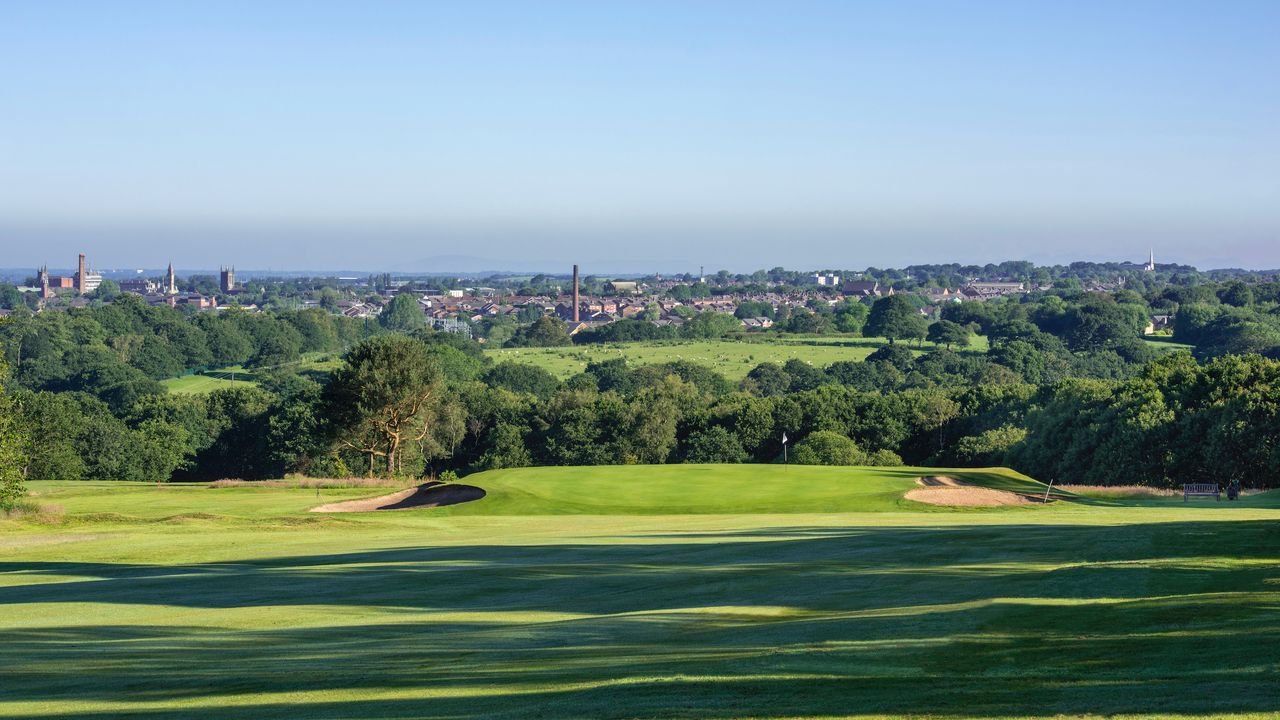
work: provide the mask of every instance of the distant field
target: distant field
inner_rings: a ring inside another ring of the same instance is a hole
[[[1146,343],[1159,349],[1171,351],[1178,350],[1185,350],[1190,351],[1194,349],[1194,345],[1177,342],[1172,336],[1146,335],[1143,339]]]
[[[583,371],[588,363],[622,357],[635,364],[657,364],[677,360],[692,361],[710,367],[731,380],[740,380],[756,365],[763,362],[783,363],[795,357],[818,367],[825,367],[837,361],[861,361],[888,341],[880,338],[834,337],[786,337],[760,341],[661,341],[570,346],[555,348],[518,348],[489,350],[488,354],[497,362],[510,360],[538,366],[563,379]],[[986,352],[987,344],[985,337],[975,337],[970,352]],[[921,343],[919,352],[934,348],[932,343]]]
[[[255,381],[239,378],[232,380],[227,376],[189,375],[165,380],[161,382],[170,393],[189,394],[203,394],[226,388],[256,385]],[[252,376],[241,372],[240,377],[248,378]]]
[[[197,374],[168,379],[161,382],[170,393],[202,394],[225,388],[246,386],[256,384],[255,371],[239,365],[210,370]],[[298,362],[289,365],[301,373],[327,373],[341,364],[340,353],[306,353]]]

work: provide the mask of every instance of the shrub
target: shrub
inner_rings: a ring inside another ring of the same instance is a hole
[[[867,455],[865,459],[864,464],[868,466],[895,467],[904,465],[902,458],[894,452],[885,449],[881,449]]]
[[[966,436],[957,441],[954,452],[955,459],[965,466],[987,466],[1004,464],[1007,450],[1026,439],[1027,429],[1010,425],[1004,425],[973,436]]]
[[[828,431],[815,431],[796,445],[793,455],[794,463],[808,465],[838,465],[843,466],[864,464],[866,456],[853,440],[839,433]]]

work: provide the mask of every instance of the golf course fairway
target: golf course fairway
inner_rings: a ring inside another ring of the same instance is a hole
[[[954,718],[1155,717],[1273,718],[1280,714],[1280,493],[1261,493],[1235,502],[1173,498],[1098,500],[1062,494],[1049,503],[953,508],[906,500],[920,477],[946,476],[969,485],[1039,498],[1046,486],[1008,470],[672,465],[510,469],[467,476],[460,481],[484,490],[484,498],[441,508],[341,513],[309,512],[319,505],[382,495],[397,488],[221,487],[92,482],[30,483],[48,514],[0,520],[0,717],[93,719],[122,718],[762,718],[873,717]]]

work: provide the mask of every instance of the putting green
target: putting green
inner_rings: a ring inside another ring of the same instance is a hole
[[[1280,497],[1268,492],[1237,503],[1088,500],[1006,508],[949,510],[901,500],[919,470],[752,466],[509,469],[465,478],[490,493],[484,500],[437,510],[328,515],[305,512],[319,503],[382,494],[386,489],[209,488],[100,483],[34,483],[38,500],[65,508],[57,524],[0,519],[0,718],[315,718],[1018,717],[1103,716],[1271,718],[1279,712]],[[1028,491],[1041,485],[1006,470],[969,475],[969,482]]]

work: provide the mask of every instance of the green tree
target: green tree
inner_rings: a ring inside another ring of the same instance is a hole
[[[834,310],[834,320],[837,331],[844,333],[862,334],[869,315],[870,308],[863,303],[850,299],[846,299],[836,306]]]
[[[952,346],[961,347],[966,347],[970,344],[972,333],[968,328],[955,322],[943,319],[931,324],[928,329],[927,339],[931,342],[946,346],[949,350]]]
[[[87,460],[77,442],[90,430],[87,416],[83,413],[74,393],[26,392],[17,400],[21,413],[21,427],[25,430],[28,461],[25,468],[26,478],[37,480],[83,480],[88,474]]]
[[[10,283],[0,283],[0,308],[7,309],[16,309],[22,307],[26,307],[22,292],[14,285]]]
[[[119,286],[115,281],[108,279],[103,279],[99,285],[93,292],[89,294],[89,299],[108,303],[112,302],[122,294]]]
[[[962,467],[983,467],[1005,464],[1007,453],[1016,445],[1026,438],[1026,428],[1009,425],[1003,425],[985,431],[975,436],[966,436],[957,441],[951,454]]]
[[[864,463],[865,455],[853,440],[842,434],[831,431],[817,431],[810,434],[795,446],[792,456],[794,463],[805,465],[859,465]]]
[[[915,354],[906,347],[890,344],[881,347],[866,357],[865,362],[870,364],[885,363],[903,372],[910,372],[915,364]]]
[[[738,439],[727,429],[717,424],[704,430],[692,433],[686,442],[685,463],[742,463],[748,461],[748,456]]]
[[[564,321],[550,316],[542,316],[529,325],[519,328],[505,344],[509,347],[553,347],[571,344],[571,340],[567,332],[567,327]]]
[[[750,371],[743,383],[745,388],[763,397],[777,396],[786,394],[790,387],[791,380],[790,376],[781,366],[771,362],[765,362],[758,365]]]
[[[219,367],[237,365],[247,362],[254,352],[253,340],[237,320],[245,314],[243,310],[233,309],[223,313],[215,314],[202,314],[196,317],[196,324],[204,330],[213,365]]]
[[[320,414],[321,385],[302,376],[291,374],[283,376],[271,389],[277,400],[269,411],[266,438],[267,457],[264,466],[270,476],[280,476],[292,470],[311,474],[315,463],[326,454],[323,433],[324,418]]]
[[[533,460],[527,448],[523,432],[519,426],[508,423],[499,423],[488,432],[487,448],[477,464],[482,470],[522,467],[532,466]]]
[[[814,389],[828,380],[824,371],[799,358],[791,358],[785,362],[782,368],[789,378],[788,391],[793,392],[800,392]]]
[[[379,315],[378,322],[385,329],[395,331],[408,332],[426,325],[426,317],[416,298],[411,294],[403,293],[395,296],[383,309]]]
[[[898,294],[880,298],[872,306],[863,331],[866,336],[889,338],[891,344],[896,340],[924,339],[927,333],[927,323],[916,308],[904,295]]]
[[[347,354],[343,366],[334,371],[324,394],[325,415],[332,420],[338,444],[365,457],[368,476],[375,474],[375,461],[382,458],[386,475],[401,473],[401,453],[410,436],[408,431],[423,419],[419,415],[427,412],[441,389],[439,372],[423,344],[417,340],[397,335],[383,335],[364,341]]]
[[[540,367],[507,361],[497,364],[483,375],[484,382],[491,387],[508,389],[513,392],[530,394],[545,399],[550,398],[561,385],[554,375]]]
[[[143,422],[136,430],[139,439],[138,450],[135,460],[141,478],[148,481],[163,482],[170,480],[174,472],[185,463],[188,457],[189,437],[187,431],[181,426],[167,423],[160,420],[151,419]]]
[[[19,409],[11,396],[5,391],[3,380],[7,379],[7,367],[0,363],[0,509],[9,510],[26,493],[24,484],[26,473],[28,445],[26,435],[19,421]]]
[[[1224,287],[1218,294],[1222,303],[1237,307],[1246,307],[1253,304],[1254,300],[1254,294],[1252,288],[1248,285],[1238,280]]]
[[[742,329],[740,321],[732,315],[709,311],[699,313],[687,321],[681,328],[681,335],[687,338],[698,339],[716,339]]]
[[[1071,349],[1079,351],[1096,350],[1110,347],[1127,340],[1138,338],[1145,321],[1145,315],[1140,311],[1134,312],[1114,302],[1090,302],[1071,309],[1067,314],[1067,341]]]

